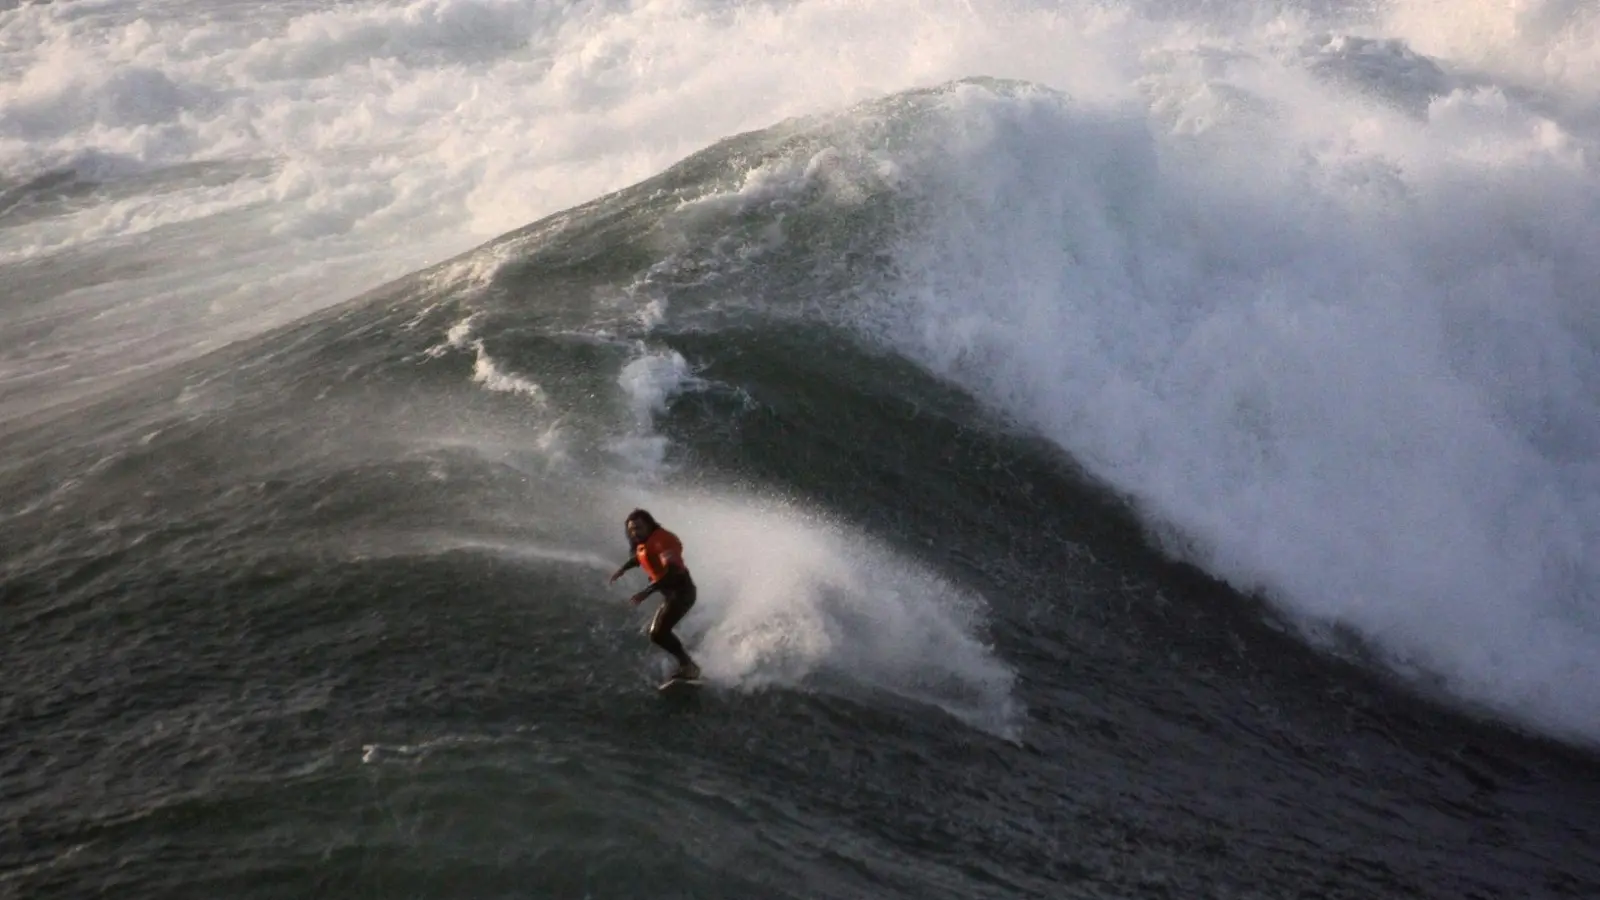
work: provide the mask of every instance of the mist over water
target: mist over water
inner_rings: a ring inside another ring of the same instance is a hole
[[[22,415],[298,317],[528,222],[632,183],[717,140],[800,114],[858,116],[833,146],[750,177],[734,196],[765,204],[823,184],[839,201],[887,190],[909,205],[888,278],[831,317],[1048,437],[1135,504],[1159,541],[1243,589],[1258,589],[1314,635],[1331,625],[1351,629],[1393,664],[1443,682],[1452,695],[1549,732],[1588,741],[1599,735],[1600,357],[1600,191],[1594,85],[1600,82],[1600,24],[1585,3],[1390,3],[1352,11],[1291,5],[830,2],[752,5],[665,0],[568,5],[425,0],[407,4],[25,4],[0,13],[0,263],[14,289],[0,342],[5,415]],[[1024,79],[1038,88],[950,90],[887,152],[873,106],[838,114],[852,103],[969,76]],[[496,365],[480,346],[479,384],[537,402],[538,385]],[[661,462],[661,440],[644,430],[612,448],[645,471]]]

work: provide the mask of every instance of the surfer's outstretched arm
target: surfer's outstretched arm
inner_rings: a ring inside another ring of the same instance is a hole
[[[632,569],[639,567],[639,563],[636,557],[631,557],[626,561],[610,576],[610,582],[613,583],[620,578],[627,572]]]
[[[660,591],[677,592],[690,585],[690,581],[687,569],[679,565],[669,565],[666,574],[632,597],[632,602],[636,605],[642,602],[652,594]]]

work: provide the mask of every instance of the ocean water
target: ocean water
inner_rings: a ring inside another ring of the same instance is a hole
[[[0,894],[19,897],[1595,897],[1600,885],[1600,11],[1569,0],[1339,4],[902,2],[142,2],[83,0],[0,9],[0,567],[8,682],[0,695]],[[609,574],[627,555],[621,519],[642,505],[683,538],[701,600],[679,629],[708,682],[683,697],[654,691],[668,664]]]

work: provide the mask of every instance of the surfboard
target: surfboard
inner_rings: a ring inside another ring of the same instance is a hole
[[[658,691],[665,693],[680,690],[686,690],[692,687],[698,687],[704,683],[703,679],[686,679],[673,677],[664,682],[658,687]]]

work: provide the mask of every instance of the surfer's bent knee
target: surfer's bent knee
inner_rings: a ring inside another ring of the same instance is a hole
[[[682,587],[664,593],[663,602],[651,624],[649,635],[653,641],[663,635],[670,634],[675,626],[695,604],[696,596],[694,585],[690,582]]]

